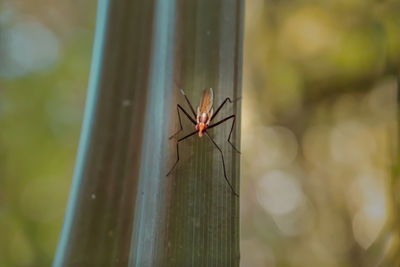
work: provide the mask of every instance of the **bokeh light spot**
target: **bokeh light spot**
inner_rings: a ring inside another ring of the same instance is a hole
[[[0,43],[0,76],[4,78],[16,78],[31,72],[45,69],[55,63],[59,56],[60,50],[60,46],[58,38],[47,28],[43,25],[39,23],[31,21],[27,21],[18,23],[11,27],[6,28],[1,34]]]
[[[293,211],[299,204],[303,196],[299,185],[290,175],[281,171],[275,170],[268,173],[259,181],[259,185],[257,191],[257,198],[261,206],[267,211],[272,214],[286,214]]]

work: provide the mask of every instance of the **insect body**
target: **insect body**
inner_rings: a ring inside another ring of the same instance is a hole
[[[207,129],[213,114],[213,92],[212,88],[204,89],[203,93],[199,107],[197,109],[197,119],[196,130],[198,130],[199,137],[202,137],[204,131]]]
[[[180,126],[180,130],[176,133],[171,136],[170,139],[174,137],[182,131],[183,129],[181,121],[180,111],[182,111],[186,116],[195,126],[195,131],[177,140],[177,159],[175,163],[171,169],[168,173],[167,176],[171,173],[177,164],[179,160],[179,143],[193,135],[198,134],[200,138],[205,134],[213,144],[219,151],[221,155],[224,174],[225,179],[232,191],[235,196],[238,196],[233,187],[229,181],[226,174],[224,158],[222,151],[218,145],[215,142],[212,137],[208,134],[207,130],[211,129],[229,120],[233,120],[232,121],[231,129],[228,137],[228,141],[236,152],[240,153],[231,142],[230,139],[235,123],[236,115],[232,115],[225,118],[213,124],[210,124],[211,122],[216,116],[226,102],[233,103],[229,97],[225,99],[222,103],[217,109],[215,113],[213,113],[213,92],[212,88],[208,88],[203,90],[202,96],[199,107],[197,109],[197,114],[194,110],[188,98],[182,89],[181,92],[184,96],[188,104],[193,115],[193,118],[179,103],[177,106],[177,110]]]

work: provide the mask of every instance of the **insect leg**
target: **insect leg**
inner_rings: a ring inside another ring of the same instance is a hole
[[[188,98],[183,90],[184,89],[179,90],[181,91],[181,93],[185,98],[194,116],[195,119],[196,117],[196,113],[193,107]]]
[[[227,177],[226,172],[224,158],[222,150],[220,148],[215,142],[210,135],[206,132],[205,133],[210,140],[219,151],[221,155],[223,166],[224,176],[226,181],[231,189],[232,193],[236,196],[239,197],[239,196],[235,191],[233,187]]]
[[[228,96],[220,105],[217,109],[216,111],[211,118],[210,120],[211,122],[214,118],[222,108],[228,100],[230,104],[231,102],[232,104],[232,101]]]
[[[222,123],[230,119],[234,119],[233,120],[231,128],[228,139],[228,141],[233,148],[236,152],[241,153],[233,144],[230,140],[232,132],[233,132],[235,122],[236,118],[236,115],[231,115],[209,126],[208,125],[208,129],[210,129],[217,126]]]
[[[179,139],[178,140],[176,145],[177,155],[177,159],[173,166],[167,174],[166,176],[169,176],[173,170],[176,166],[179,160],[179,142],[180,142],[197,133],[199,131],[197,130]]]
[[[180,111],[180,110],[184,112],[184,113],[190,120],[194,125],[196,125],[196,121],[191,117],[190,116],[182,106],[178,104],[177,107],[178,119],[179,117],[180,130],[179,130],[174,134],[169,137],[169,139],[171,139],[181,132],[183,129],[181,120]]]
[[[211,122],[214,118],[226,103],[227,102],[232,103],[237,101],[241,99],[241,97],[235,98],[237,99],[231,100],[228,96],[220,105],[217,109],[216,111],[211,118],[210,120]]]

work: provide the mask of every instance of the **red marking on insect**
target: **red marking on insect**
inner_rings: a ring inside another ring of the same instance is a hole
[[[225,179],[232,191],[235,196],[239,196],[235,191],[233,187],[229,181],[226,174],[224,158],[221,148],[217,145],[213,139],[208,133],[207,131],[231,119],[232,119],[232,123],[230,132],[228,137],[228,141],[233,148],[236,152],[240,153],[231,142],[230,139],[234,126],[236,118],[236,115],[231,115],[213,124],[210,124],[211,122],[216,116],[227,101],[232,103],[231,99],[228,96],[215,111],[217,112],[213,113],[213,104],[214,96],[212,88],[207,88],[203,90],[202,96],[199,107],[197,109],[197,114],[194,110],[190,102],[183,90],[180,91],[184,96],[188,105],[193,115],[193,118],[179,103],[177,106],[177,110],[180,126],[180,130],[176,133],[171,136],[170,139],[178,135],[183,129],[180,114],[181,110],[186,116],[194,125],[196,130],[193,132],[177,140],[177,159],[171,170],[167,173],[167,177],[171,173],[179,161],[179,143],[184,140],[198,133],[199,137],[202,137],[204,133],[219,151],[221,155],[224,174]]]

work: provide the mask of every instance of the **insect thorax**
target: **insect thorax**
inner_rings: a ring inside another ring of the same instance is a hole
[[[198,116],[198,122],[206,124],[204,123],[207,123],[208,119],[208,114],[204,112],[202,113]]]

